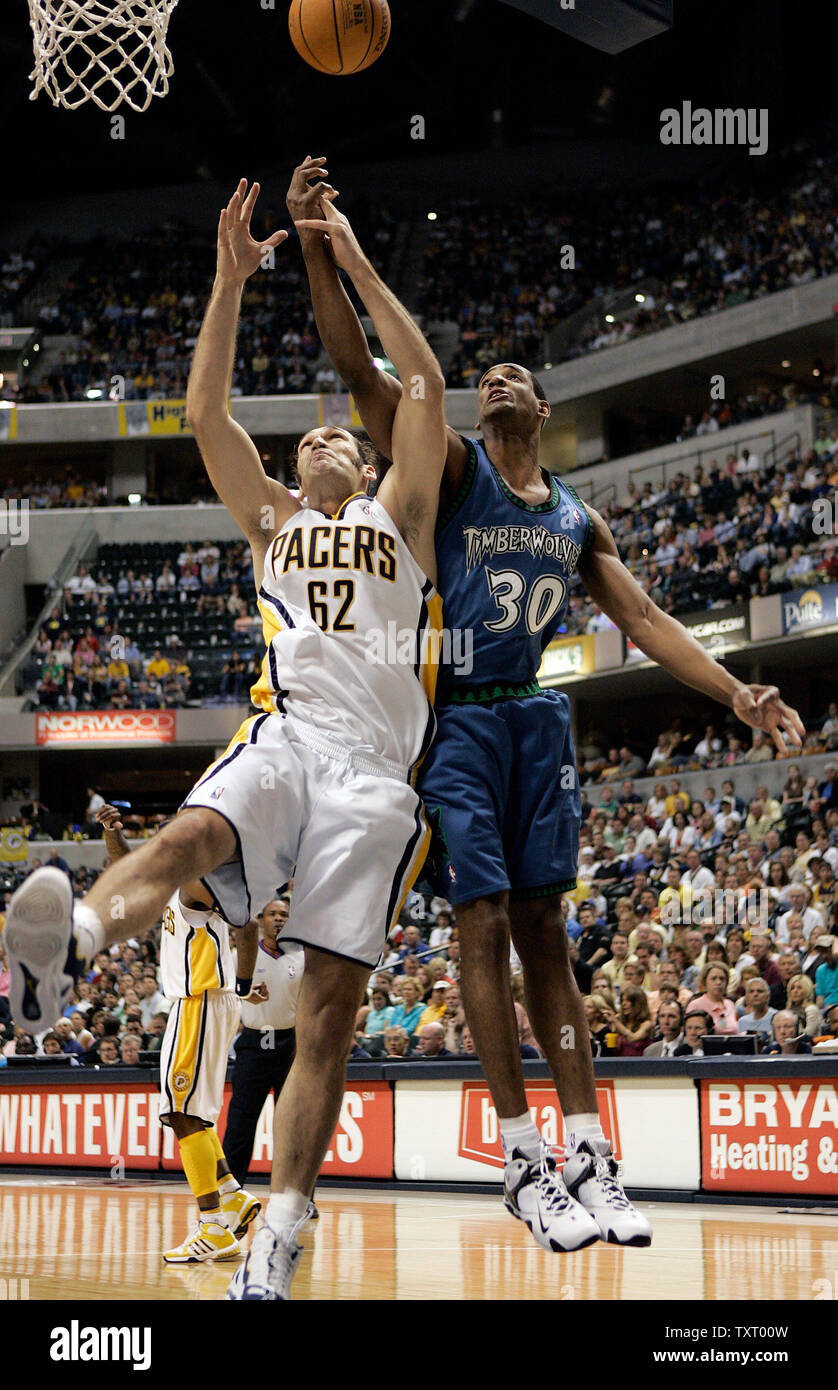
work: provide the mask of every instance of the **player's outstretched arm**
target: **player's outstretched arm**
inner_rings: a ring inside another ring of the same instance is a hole
[[[274,533],[300,505],[282,484],[267,477],[254,442],[229,413],[228,400],[231,386],[242,291],[246,280],[259,268],[267,248],[279,246],[288,234],[280,230],[263,242],[256,242],[250,234],[250,220],[259,190],[258,182],[248,191],[244,178],[219,217],[216,278],[196,346],[187,388],[187,420],[195,436],[214,489],[246,535],[253,550],[258,585],[264,554]]]
[[[794,747],[801,747],[805,730],[798,712],[783,702],[776,687],[742,683],[709,655],[684,626],[656,606],[622,563],[613,537],[603,518],[593,509],[587,508],[594,526],[594,545],[579,563],[579,572],[589,594],[618,627],[648,656],[685,684],[710,696],[732,709],[743,722],[768,734],[780,752],[786,752],[785,735]]]
[[[352,394],[364,427],[378,450],[388,459],[392,459],[392,432],[396,411],[402,395],[401,383],[374,363],[362,325],[342,284],[328,234],[319,227],[308,225],[313,220],[322,222],[326,203],[338,198],[338,191],[324,181],[328,175],[325,158],[308,156],[294,171],[286,200],[288,209],[298,228],[307,272],[318,334],[341,380]],[[458,434],[449,427],[447,435],[446,487],[457,491],[466,462],[466,450]]]
[[[324,233],[299,224],[307,219],[322,219],[324,204],[338,196],[337,190],[324,181],[328,175],[325,158],[307,156],[294,171],[286,199],[288,210],[298,227],[318,334],[340,378],[353,396],[367,433],[384,456],[391,458],[392,421],[403,389],[397,379],[375,367],[362,325],[344,288]]]
[[[396,409],[392,430],[392,465],[378,491],[378,498],[390,513],[422,567],[433,580],[435,574],[434,530],[440,487],[448,449],[444,410],[445,379],[436,357],[409,313],[379,276],[359,246],[348,220],[329,201],[323,205],[323,219],[303,219],[301,227],[327,232],[337,264],[347,271],[371,316],[383,346],[402,382],[402,393]]]

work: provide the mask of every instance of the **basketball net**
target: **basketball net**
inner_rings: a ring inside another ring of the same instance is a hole
[[[33,38],[35,65],[30,77],[33,82],[30,101],[43,90],[55,106],[74,109],[90,100],[109,113],[124,104],[136,111],[145,111],[153,96],[166,96],[173,65],[166,41],[169,19],[179,0],[28,0]]]

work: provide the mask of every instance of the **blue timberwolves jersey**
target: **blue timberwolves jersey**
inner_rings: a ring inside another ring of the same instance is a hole
[[[440,517],[437,533],[438,587],[445,604],[445,627],[452,636],[452,659],[439,668],[441,699],[469,699],[469,691],[499,683],[505,688],[533,684],[544,652],[567,610],[570,579],[583,552],[593,543],[593,526],[585,508],[572,489],[554,475],[549,475],[550,499],[534,507],[511,492],[491,462],[481,441],[465,440],[468,450],[466,473],[458,496]],[[469,671],[463,634],[472,633],[472,666]]]

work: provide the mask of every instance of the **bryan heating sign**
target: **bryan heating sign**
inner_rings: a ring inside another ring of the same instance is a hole
[[[701,1081],[702,1185],[705,1190],[716,1190],[838,1196],[838,1085],[832,1080],[813,1079],[809,1081]]]

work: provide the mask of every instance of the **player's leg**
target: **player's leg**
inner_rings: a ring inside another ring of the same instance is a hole
[[[457,904],[456,913],[461,956],[460,987],[464,1010],[500,1123],[526,1113],[527,1106],[518,1040],[517,1024],[510,987],[510,922],[507,907],[508,893],[501,892],[469,902]]]
[[[560,894],[511,902],[509,909],[512,940],[523,969],[526,1010],[535,1035],[549,1065],[565,1117],[588,1117],[588,1123],[599,1127],[592,1056],[586,1019],[580,994],[570,964]]]
[[[68,875],[47,866],[30,875],[11,900],[3,940],[10,960],[10,1004],[15,1021],[35,1033],[62,1013],[75,981],[98,952],[114,942],[124,940],[151,927],[158,920],[167,901],[178,887],[211,871],[236,853],[236,836],[227,821],[213,810],[203,808],[181,813],[152,840],[106,869],[84,900],[75,904]]]
[[[266,1223],[254,1239],[245,1265],[232,1282],[227,1296],[234,1300],[287,1299],[302,1250],[296,1238],[310,1217],[311,1193],[339,1118],[345,1085],[346,1060],[354,1034],[354,1023],[370,974],[371,967],[307,947],[305,971],[299,995],[296,1019],[297,1052],[275,1107],[271,1195],[266,1214]]]
[[[512,1214],[525,1222],[539,1244],[555,1253],[579,1249],[596,1241],[599,1229],[568,1193],[556,1169],[555,1160],[529,1112],[522,1071],[517,1025],[510,985],[510,925],[506,893],[456,906],[461,958],[460,985],[464,1011],[497,1113],[505,1161],[504,1170],[505,1204]]]
[[[182,1243],[162,1256],[167,1263],[180,1264],[234,1258],[241,1253],[232,1228],[236,1223],[223,1212],[219,1183],[219,1144],[215,1128],[223,1099],[228,1052],[240,1018],[240,1005],[233,992],[220,990],[178,999],[171,1010],[161,1050],[161,1089],[160,1122],[172,1128],[177,1139],[182,1165],[198,1208],[196,1226]]]
[[[515,773],[510,782],[508,855],[512,938],[523,969],[526,1006],[534,1032],[546,1056],[558,1092],[567,1134],[567,1154],[562,1176],[568,1190],[592,1217],[602,1238],[613,1243],[649,1245],[652,1233],[647,1222],[628,1202],[617,1177],[617,1166],[599,1119],[589,1035],[581,999],[570,964],[560,895],[575,886],[581,802],[566,696],[550,690],[529,701],[511,702],[506,711],[516,749]]]

